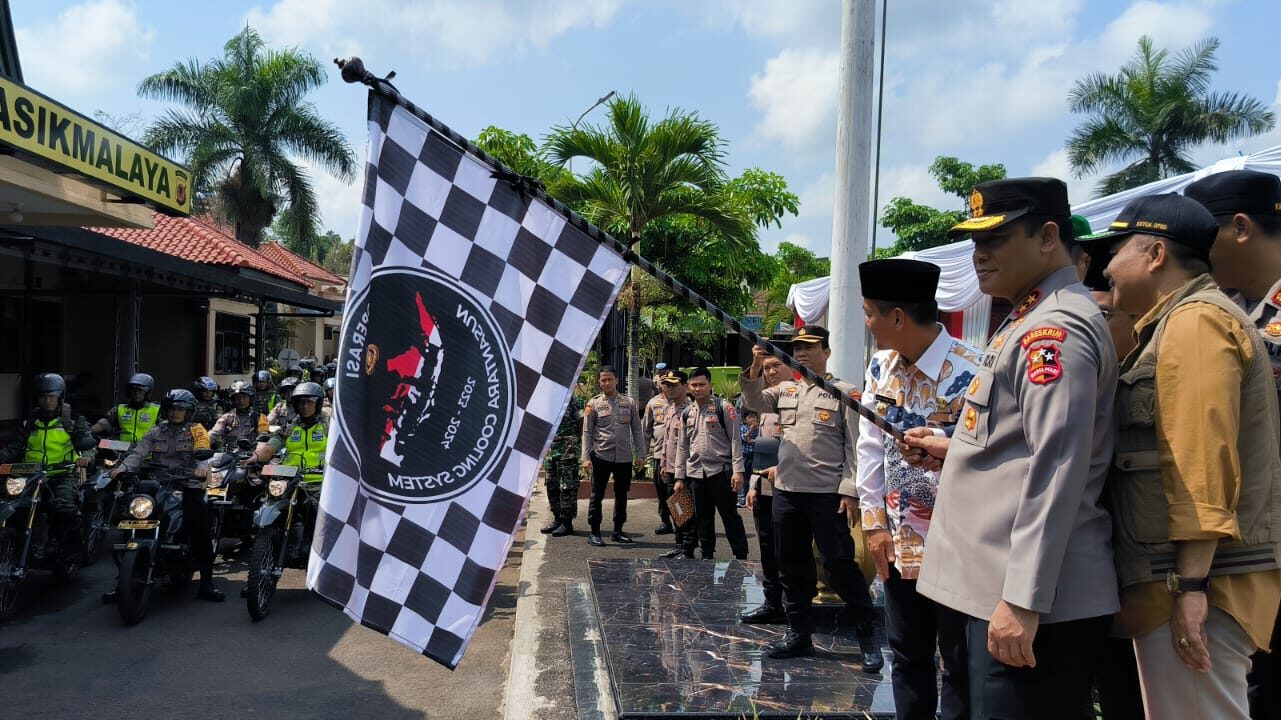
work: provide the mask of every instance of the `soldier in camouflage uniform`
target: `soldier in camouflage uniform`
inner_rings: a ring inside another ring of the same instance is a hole
[[[569,404],[553,439],[550,450],[544,464],[548,502],[553,515],[552,521],[540,531],[556,537],[573,535],[572,521],[577,511],[577,498],[580,480],[579,473],[580,437],[585,402],[576,394],[571,396]]]

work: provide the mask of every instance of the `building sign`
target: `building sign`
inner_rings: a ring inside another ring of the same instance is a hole
[[[90,178],[106,183],[119,192],[144,200],[169,213],[187,215],[191,208],[191,178],[188,170],[27,87],[0,77],[0,142]]]

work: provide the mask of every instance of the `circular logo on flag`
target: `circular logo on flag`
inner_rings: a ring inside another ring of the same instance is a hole
[[[359,465],[359,482],[374,496],[396,503],[430,503],[457,496],[494,469],[506,445],[515,409],[514,368],[503,336],[490,312],[448,278],[428,269],[394,268],[374,272],[367,286],[347,304],[340,350],[336,417],[344,440]]]

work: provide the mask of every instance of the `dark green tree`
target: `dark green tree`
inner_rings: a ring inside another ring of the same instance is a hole
[[[1243,94],[1211,91],[1211,76],[1218,68],[1215,57],[1220,42],[1210,37],[1172,56],[1166,49],[1156,49],[1147,35],[1139,39],[1136,55],[1114,75],[1094,73],[1078,81],[1068,96],[1071,112],[1090,116],[1069,137],[1067,147],[1069,160],[1077,178],[1123,162],[1122,169],[1105,177],[1098,187],[1100,194],[1111,194],[1163,178],[1196,170],[1189,156],[1193,149],[1208,142],[1220,143],[1269,131],[1275,126],[1275,116],[1262,102]]]
[[[907,251],[918,251],[949,243],[946,232],[967,215],[968,201],[973,187],[979,183],[1006,178],[1005,165],[997,164],[976,166],[953,157],[938,156],[928,170],[937,181],[941,189],[958,198],[957,209],[941,210],[920,204],[906,197],[893,197],[882,212],[880,225],[892,231],[898,238],[895,244],[883,252],[878,251],[878,256],[892,256]]]
[[[193,172],[193,186],[198,198],[235,229],[237,239],[255,248],[278,213],[300,241],[309,246],[318,234],[319,210],[310,177],[294,158],[302,158],[350,183],[358,163],[339,126],[322,118],[306,96],[326,82],[325,70],[315,58],[294,48],[275,50],[268,48],[252,28],[247,27],[226,43],[223,56],[204,61],[192,59],[144,79],[138,87],[139,96],[175,102],[184,107],[167,111],[148,128],[144,141],[156,151],[179,154]]]
[[[806,248],[785,241],[780,243],[773,257],[775,268],[774,276],[766,288],[766,307],[762,325],[764,333],[768,334],[781,322],[790,323],[793,319],[793,313],[786,305],[787,295],[792,285],[816,278],[830,275],[830,258],[820,257]]]

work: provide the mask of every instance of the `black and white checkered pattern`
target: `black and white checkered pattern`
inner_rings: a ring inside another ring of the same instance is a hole
[[[361,489],[357,464],[334,426],[321,502],[321,511],[307,576],[308,587],[358,621],[450,667],[456,667],[479,620],[521,520],[526,501],[588,351],[625,277],[629,266],[620,255],[573,226],[549,206],[490,176],[494,170],[385,96],[370,95],[370,141],[361,227],[353,263],[348,301],[367,285],[374,270],[391,267],[429,267],[458,280],[458,287],[488,308],[500,327],[514,363],[517,405],[506,447],[490,475],[451,500],[403,507],[370,497]]]

